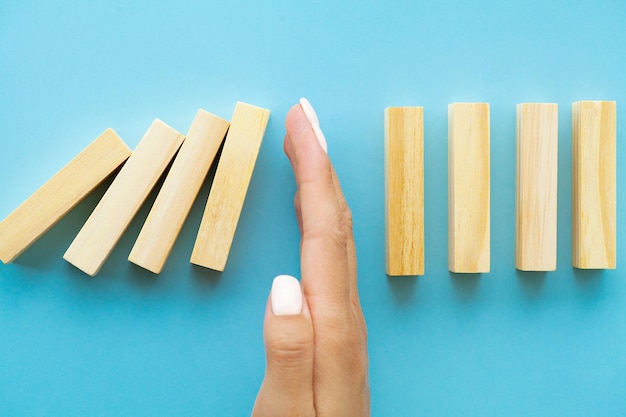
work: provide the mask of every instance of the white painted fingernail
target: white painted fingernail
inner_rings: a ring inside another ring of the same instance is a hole
[[[328,153],[327,142],[319,124],[319,120],[316,113],[314,109],[310,103],[306,98],[300,98],[300,104],[307,118],[310,122],[315,135],[320,145],[325,152]]]
[[[292,276],[286,275],[280,275],[274,278],[271,291],[271,305],[274,315],[280,316],[297,315],[301,313],[302,309],[302,291],[298,280]]]

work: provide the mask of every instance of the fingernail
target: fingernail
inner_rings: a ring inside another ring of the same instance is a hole
[[[328,153],[327,142],[319,124],[319,120],[315,111],[309,101],[305,98],[300,98],[300,104],[307,118],[310,122],[315,135],[320,145],[325,152]]]
[[[271,291],[271,305],[274,315],[280,316],[297,315],[301,313],[302,309],[302,293],[299,282],[296,278],[288,275],[280,275],[274,278]]]

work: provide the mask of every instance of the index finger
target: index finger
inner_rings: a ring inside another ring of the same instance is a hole
[[[286,119],[287,134],[285,140],[285,150],[292,164],[297,182],[302,234],[301,257],[302,284],[314,316],[327,313],[336,316],[337,308],[349,313],[350,299],[350,270],[347,250],[350,231],[345,219],[335,188],[331,163],[324,149],[318,140],[312,125],[300,105],[295,105],[289,112]]]

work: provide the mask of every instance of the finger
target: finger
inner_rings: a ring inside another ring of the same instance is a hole
[[[314,360],[314,340],[312,323],[307,304],[297,280],[291,276],[282,276],[275,277],[266,310],[264,329],[264,335],[266,351],[266,374],[255,403],[252,417],[286,416],[290,415],[307,416],[314,416],[313,372]]]
[[[333,186],[348,232],[348,243],[347,247],[348,263],[350,270],[349,276],[351,285],[351,293],[355,295],[358,301],[358,292],[356,282],[357,277],[356,268],[356,259],[355,248],[352,230],[352,217],[351,212],[347,204],[337,176],[335,170],[330,164]],[[292,164],[294,173],[298,182],[298,175],[299,171],[297,165],[297,159],[294,151],[293,140],[293,136],[289,134],[289,129],[285,138],[284,149]],[[302,219],[300,205],[299,193],[297,191],[294,201],[300,231],[302,234]],[[314,122],[320,123],[313,111]],[[327,149],[325,138],[323,139],[324,147]],[[297,104],[292,111],[297,111]],[[303,128],[306,129],[305,125]]]
[[[333,182],[331,164],[325,151],[304,111],[300,105],[296,105],[289,111],[286,121],[287,131],[285,149],[292,165],[297,182],[302,234],[301,265],[303,287],[312,311],[313,317],[326,315],[334,317],[345,316],[350,304],[350,289],[347,250],[347,231]]]
[[[302,226],[301,255],[302,284],[311,312],[315,334],[315,351],[314,380],[316,412],[320,415],[336,415],[349,416],[364,415],[367,408],[367,359],[366,334],[360,307],[356,308],[353,300],[358,300],[356,289],[356,264],[349,212],[325,150],[325,138],[321,141],[316,134],[320,129],[307,116],[302,107],[296,105],[288,112],[286,123],[287,131],[285,149],[292,165],[298,187],[299,208]]]

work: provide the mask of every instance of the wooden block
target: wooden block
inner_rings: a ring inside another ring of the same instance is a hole
[[[132,262],[155,273],[160,273],[197,196],[222,142],[229,126],[229,122],[201,109],[197,113],[184,142],[176,157],[142,229],[133,247],[128,259]]]
[[[107,129],[94,141],[74,158],[0,223],[0,258],[4,264],[11,262],[24,251],[74,207],[127,159],[132,152],[113,129]]]
[[[572,105],[573,173],[573,266],[582,269],[616,269],[616,101],[578,101]]]
[[[482,273],[489,272],[490,266],[490,120],[488,103],[454,103],[449,105],[449,179],[449,205],[448,209],[449,225],[449,270],[458,273]]]
[[[88,219],[64,255],[64,259],[91,276],[97,274],[103,264],[139,209],[141,205],[164,171],[183,141],[184,136],[163,122],[157,119],[152,124],[134,151]]]
[[[516,189],[516,223],[515,264],[517,269],[527,271],[556,271],[557,251],[557,183],[558,161],[558,105],[550,103],[525,103],[517,105],[517,166]]]
[[[224,270],[244,201],[269,117],[270,112],[264,109],[239,102],[236,105],[217,169],[203,216],[190,261],[194,264],[220,271]]]
[[[386,236],[386,273],[391,276],[424,275],[424,172],[423,107],[396,107],[385,109],[385,186]]]

